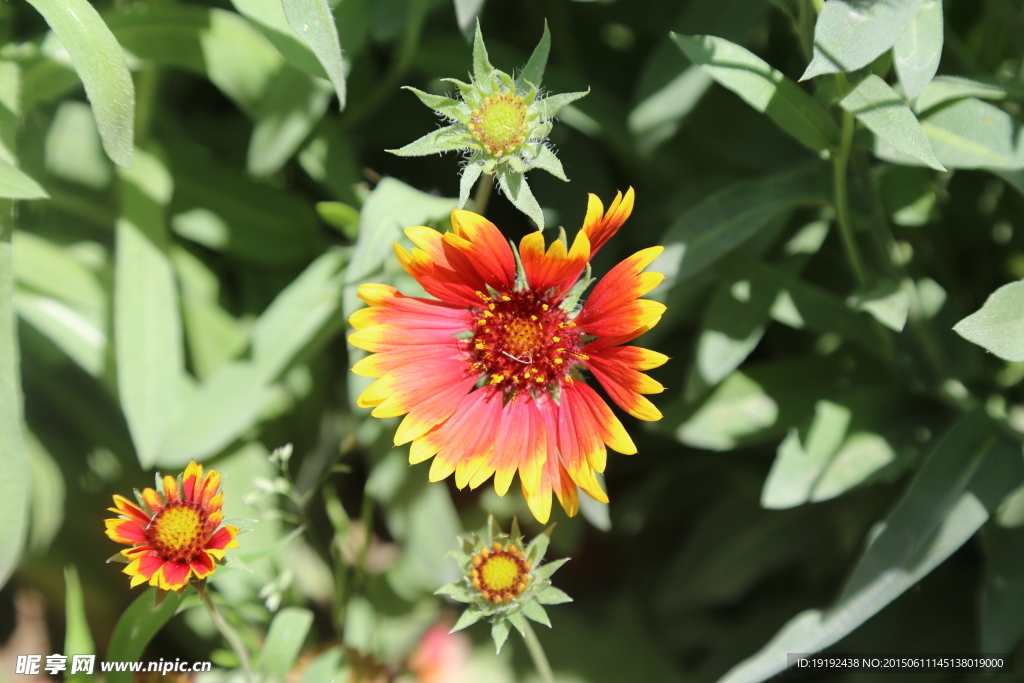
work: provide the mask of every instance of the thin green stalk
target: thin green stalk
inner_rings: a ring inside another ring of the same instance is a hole
[[[847,257],[859,285],[865,288],[869,283],[869,277],[856,242],[850,217],[847,178],[847,169],[853,137],[854,117],[850,112],[844,111],[840,146],[833,154],[834,186],[834,201],[839,226]]]
[[[474,198],[474,211],[480,215],[484,215],[493,188],[494,180],[493,174],[485,173],[480,176]]]
[[[240,635],[225,619],[214,602],[211,589],[208,584],[203,590],[197,591],[200,595],[202,601],[207,607],[212,619],[237,656],[243,670],[245,679],[251,683],[255,681],[247,648]]]
[[[539,675],[545,683],[554,683],[555,679],[551,668],[545,653],[541,644],[528,620],[524,619],[524,639],[529,652]]]

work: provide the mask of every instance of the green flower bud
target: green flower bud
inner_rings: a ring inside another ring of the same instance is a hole
[[[538,90],[545,69],[550,47],[550,35],[546,25],[541,40],[518,77],[514,78],[491,66],[478,23],[473,48],[473,75],[470,83],[445,78],[458,88],[458,98],[434,95],[406,86],[425,104],[451,123],[399,149],[389,151],[400,156],[421,156],[449,151],[462,151],[469,154],[460,178],[459,209],[465,205],[473,185],[483,174],[493,175],[504,193],[518,209],[534,220],[540,230],[544,227],[543,214],[524,177],[529,170],[540,168],[567,182],[561,163],[548,144],[547,139],[552,127],[552,120],[563,107],[588,94],[584,91],[539,97]]]

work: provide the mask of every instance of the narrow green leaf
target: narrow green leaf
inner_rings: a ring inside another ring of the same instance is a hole
[[[134,119],[135,113],[134,85],[121,47],[94,7],[86,0],[28,0],[41,13],[68,52],[83,83],[107,154],[118,165],[128,169],[132,167]]]
[[[468,124],[470,115],[469,107],[464,102],[445,96],[431,94],[410,86],[403,86],[403,89],[411,92],[416,95],[423,104],[444,116],[450,119],[456,120],[464,124]]]
[[[672,33],[671,37],[691,60],[706,69],[717,82],[737,94],[755,109],[771,118],[777,125],[813,151],[822,153],[839,143],[839,129],[834,120],[816,100],[777,70],[741,46],[713,36],[685,36]]]
[[[291,670],[305,640],[313,621],[313,614],[308,609],[293,607],[283,609],[276,614],[271,624],[261,651],[259,669],[273,680],[283,683]]]
[[[28,526],[28,495],[31,488],[29,461],[23,438],[21,379],[16,320],[12,301],[13,283],[11,236],[13,229],[13,201],[0,200],[0,469],[4,474],[0,478],[0,498],[4,503],[0,508],[0,587],[6,584],[20,557]]]
[[[908,99],[912,100],[918,97],[935,75],[939,65],[943,44],[943,10],[941,0],[925,0],[920,6],[909,26],[896,42],[893,49],[893,61],[905,94]]]
[[[991,476],[993,469],[980,467],[984,463],[997,462],[999,455],[992,446],[995,440],[991,424],[981,411],[977,411],[961,418],[934,449],[919,471],[902,499],[884,521],[881,532],[868,544],[836,605],[826,610],[812,609],[797,614],[758,653],[735,667],[721,679],[721,683],[752,683],[763,681],[787,668],[787,653],[815,653],[836,642],[870,618],[939,565],[969,539],[988,518]]]
[[[22,171],[0,157],[0,198],[29,200],[34,199],[48,199],[49,195],[36,181]]]
[[[628,119],[628,128],[638,139],[639,146],[645,150],[652,150],[663,141],[671,137],[677,130],[679,121],[689,114],[701,100],[713,81],[709,71],[697,65],[690,64],[680,74],[639,103],[630,113]]]
[[[450,151],[456,151],[468,148],[472,140],[471,136],[464,131],[464,127],[459,124],[454,124],[433,131],[398,149],[388,151],[399,156],[422,156]]]
[[[972,97],[990,100],[1002,100],[1007,98],[1008,93],[1001,85],[952,76],[937,76],[930,81],[919,95],[914,104],[915,111],[919,113],[925,112],[940,104],[957,99]]]
[[[460,178],[460,188],[457,208],[463,208],[468,200],[474,186],[483,173],[484,164],[482,161],[471,159],[463,168]],[[494,182],[492,175],[488,175],[485,182]]]
[[[65,600],[66,630],[64,648],[64,653],[67,658],[68,673],[65,677],[65,681],[76,682],[80,681],[84,682],[93,681],[93,676],[82,672],[71,674],[72,656],[77,655],[95,655],[95,647],[86,617],[86,610],[82,588],[75,565],[67,565],[64,572],[66,593]]]
[[[236,12],[190,5],[160,4],[148,7],[146,12],[113,12],[106,17],[115,35],[127,51],[139,59],[152,61],[158,65],[184,68],[207,78],[246,113],[252,113],[274,75],[278,73],[284,60],[252,24]],[[310,53],[311,64],[318,69],[322,68]],[[307,52],[307,48],[295,38],[294,43]],[[50,77],[46,74],[40,74],[39,81]]]
[[[128,609],[123,612],[114,629],[107,652],[106,661],[139,661],[146,647],[152,639],[175,613],[184,600],[176,593],[171,592],[158,606],[154,607],[154,588],[148,588],[132,602]],[[105,682],[110,683],[131,683],[134,674],[130,671],[112,672],[105,673]]]
[[[878,76],[871,74],[839,102],[842,107],[851,113],[869,129],[896,149],[922,161],[927,165],[941,171],[946,170],[936,157],[925,133],[914,114],[899,95]]]
[[[323,117],[329,104],[331,87],[324,81],[287,65],[274,76],[255,110],[255,121],[247,157],[247,169],[255,176],[268,176],[278,171],[297,151]]]
[[[566,176],[560,160],[551,149],[545,146],[541,146],[539,154],[529,163],[534,168],[538,168],[546,171],[562,181],[569,182]]]
[[[540,116],[541,120],[548,120],[558,115],[565,107],[589,94],[589,89],[586,91],[582,91],[566,93],[560,93],[546,97],[537,101],[540,108]]]
[[[922,0],[877,0],[870,2],[859,2],[843,0],[831,0],[823,5],[815,25],[813,59],[799,80],[806,80],[818,75],[855,70],[868,65],[894,45],[913,20]]]
[[[535,600],[526,600],[522,605],[522,614],[526,617],[536,622],[551,627],[549,618],[546,612],[539,602]]]
[[[60,300],[18,289],[14,296],[14,305],[20,318],[48,338],[82,369],[95,377],[100,377],[103,373],[107,344],[107,334],[97,324]]]
[[[808,501],[816,483],[842,443],[852,414],[848,408],[828,401],[819,401],[815,407],[815,415],[807,434],[806,444],[801,444],[797,430],[792,428],[780,446],[761,493],[761,506],[770,509],[782,509],[794,507]]]
[[[172,179],[162,163],[154,156],[139,150],[134,170],[120,172],[123,208],[116,229],[114,304],[114,324],[119,398],[141,463],[146,469],[156,463],[176,408],[184,372],[182,333],[178,295],[172,266],[163,249],[166,238],[163,209],[172,194]]]
[[[552,605],[573,602],[572,598],[562,590],[552,586],[549,586],[539,593],[536,600],[543,605]]]
[[[1010,653],[1024,634],[1024,528],[1004,529],[991,525],[982,535],[985,558],[985,575],[982,589],[980,622],[981,632],[981,651],[988,653]]]
[[[463,629],[473,624],[482,619],[484,615],[479,610],[474,607],[468,607],[461,615],[451,630],[452,633]]]
[[[310,75],[320,78],[327,78],[327,73],[314,51],[308,43],[291,24],[282,0],[231,0],[232,6],[265,37],[288,63]]]
[[[100,191],[108,187],[113,176],[111,163],[103,152],[101,139],[89,106],[82,102],[67,100],[59,105],[46,135],[45,146],[46,169],[49,174]]]
[[[1024,280],[1002,286],[990,295],[979,310],[957,323],[953,329],[964,338],[982,347],[1003,359],[1015,362],[1024,362]]]
[[[679,283],[699,272],[752,237],[778,215],[797,206],[811,204],[824,204],[830,200],[830,187],[827,175],[818,163],[755,180],[740,182],[715,193],[694,207],[672,224],[661,241],[667,251],[659,260],[659,264],[672,280],[672,284]]]
[[[550,50],[550,33],[547,22],[545,19],[544,30],[541,38],[517,79],[517,90],[526,90],[526,83],[538,88],[542,82],[547,63]]]
[[[947,168],[979,168],[1012,171],[1024,167],[1024,134],[1020,125],[1003,110],[974,98],[965,98],[933,110],[921,119],[921,124],[939,161]],[[911,165],[922,165],[921,161],[896,149],[886,141],[876,137],[874,154],[885,160]]]
[[[331,7],[326,0],[282,0],[285,15],[291,28],[312,50],[328,75],[339,100],[339,110],[343,110],[346,102],[346,82],[341,48]]]

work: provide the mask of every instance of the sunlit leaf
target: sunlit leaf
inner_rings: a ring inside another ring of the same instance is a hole
[[[339,101],[339,109],[344,109],[346,100],[346,87],[344,66],[342,60],[342,53],[331,7],[326,0],[283,0],[284,13],[292,29],[314,53],[328,75]]]
[[[912,100],[918,97],[934,76],[939,66],[943,44],[943,12],[941,0],[925,0],[921,4],[909,26],[895,44],[893,50],[893,61],[906,97]]]

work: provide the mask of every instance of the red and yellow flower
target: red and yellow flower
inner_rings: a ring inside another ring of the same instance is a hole
[[[219,527],[223,519],[223,493],[219,492],[221,475],[211,469],[204,478],[202,466],[192,461],[177,480],[170,476],[164,476],[162,491],[147,488],[137,495],[139,504],[135,505],[122,496],[113,496],[115,507],[108,509],[120,515],[116,518],[105,520],[107,535],[116,542],[133,546],[120,552],[129,561],[123,572],[130,576],[132,587],[146,582],[160,589],[182,591],[192,577],[203,580],[214,572],[217,560],[223,560],[226,550],[238,547],[237,537],[239,530],[234,526]]]
[[[553,492],[570,516],[578,511],[577,486],[599,501],[608,502],[595,474],[605,470],[607,446],[625,455],[637,452],[631,438],[605,401],[583,381],[582,370],[590,371],[614,402],[633,417],[657,421],[662,415],[644,395],[663,391],[662,385],[641,372],[664,364],[666,355],[627,344],[659,322],[665,305],[640,298],[659,284],[664,275],[643,271],[662,251],[661,247],[646,248],[621,262],[599,281],[585,303],[577,305],[581,290],[589,284],[589,261],[630,216],[634,199],[633,190],[617,195],[606,213],[600,200],[591,194],[584,225],[569,248],[559,240],[547,247],[540,231],[524,237],[517,254],[494,225],[478,214],[456,209],[452,215],[453,231],[442,234],[425,226],[404,231],[416,246],[411,252],[395,244],[400,263],[436,300],[406,296],[386,284],[361,285],[358,294],[370,306],[351,315],[352,345],[373,353],[355,364],[354,373],[376,379],[357,400],[377,417],[406,416],[395,434],[395,445],[411,442],[410,464],[433,458],[428,478],[437,482],[454,473],[457,486],[477,487],[494,475],[497,494],[505,495],[517,470],[525,496],[537,520],[548,521]]]

